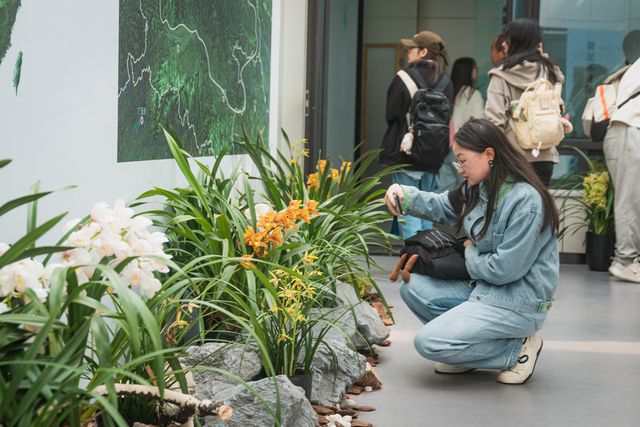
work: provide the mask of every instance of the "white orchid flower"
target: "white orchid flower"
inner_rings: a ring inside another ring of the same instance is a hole
[[[131,219],[129,227],[130,232],[134,232],[142,237],[148,237],[149,233],[147,228],[153,225],[152,221],[148,218],[144,216],[138,216]]]
[[[102,226],[98,222],[92,221],[86,225],[74,232],[70,234],[68,238],[65,243],[67,245],[77,247],[82,247],[89,246],[98,234],[99,235],[102,230]]]
[[[8,311],[9,311],[9,307],[4,303],[0,302],[0,314],[4,313]]]
[[[139,289],[142,296],[151,297],[162,287],[160,281],[154,277],[152,273],[141,268],[133,262],[125,267],[121,273],[122,278],[129,284],[132,289]]]
[[[140,291],[143,296],[150,298],[154,296],[161,287],[161,282],[150,274],[144,279],[144,280],[140,282]]]
[[[272,206],[266,203],[258,203],[254,205],[255,215],[256,213],[256,218],[266,215],[269,211],[273,210]],[[251,219],[250,212],[249,208],[244,212],[246,219]]]
[[[127,207],[123,199],[119,198],[114,202],[113,211],[112,211],[114,216],[121,219],[128,219],[132,218],[135,212],[132,208]]]
[[[94,205],[91,214],[91,219],[96,222],[101,223],[107,223],[107,218],[113,216],[112,211],[106,202],[99,202]]]
[[[23,293],[27,288],[32,289],[42,288],[40,280],[44,273],[44,266],[39,262],[32,259],[23,259],[5,267],[5,268],[10,267],[10,273],[9,281],[13,280],[14,287],[17,292]]]
[[[104,257],[115,256],[116,258],[121,260],[130,256],[131,256],[131,249],[129,244],[118,235],[106,232],[103,232],[95,239],[92,246],[94,251],[93,255],[96,262],[98,262]]]
[[[12,275],[12,270],[9,265],[1,269],[0,270],[0,298],[10,294],[14,290],[15,286],[12,278],[13,274]]]
[[[40,302],[44,303],[47,299],[49,293],[49,289],[45,288],[34,288],[33,290],[37,297]]]

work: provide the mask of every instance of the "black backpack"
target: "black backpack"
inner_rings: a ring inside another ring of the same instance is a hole
[[[404,282],[410,281],[410,273],[416,273],[442,279],[453,280],[470,280],[464,257],[464,246],[462,241],[447,233],[436,229],[423,231],[405,240],[400,259],[392,271],[390,278],[391,282],[397,280],[400,270],[404,271],[402,275]]]
[[[444,93],[450,81],[448,75],[442,75],[435,87],[430,88],[418,72],[409,73],[405,71],[397,72],[412,96],[411,106],[407,115],[408,129],[413,135],[413,143],[410,155],[403,154],[406,158],[407,162],[419,169],[435,173],[439,170],[450,150],[450,123],[452,112],[451,103]]]

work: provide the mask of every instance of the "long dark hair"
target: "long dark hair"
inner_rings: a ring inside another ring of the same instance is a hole
[[[487,119],[472,119],[464,124],[454,137],[456,143],[466,149],[479,153],[483,152],[490,147],[494,149],[495,155],[488,179],[485,182],[488,194],[484,225],[477,236],[469,236],[478,240],[484,236],[492,219],[500,189],[507,178],[516,182],[528,182],[541,196],[544,208],[544,221],[541,231],[552,225],[557,232],[559,224],[559,218],[554,200],[525,157],[515,149],[501,130]],[[457,226],[460,231],[464,217],[476,206],[479,196],[479,185],[469,186],[466,181],[452,191],[451,200],[457,215]]]
[[[444,71],[440,62],[434,59],[429,59],[429,54],[426,59],[422,59],[415,62],[411,64],[409,64],[408,68],[420,68],[422,72],[421,76],[427,78],[426,84],[430,87],[435,87]]]
[[[553,83],[560,81],[556,71],[557,64],[541,53],[539,49],[541,41],[541,31],[537,21],[524,18],[511,21],[505,29],[504,38],[508,45],[507,55],[501,63],[504,70],[510,69],[525,61],[540,63],[546,70],[548,79]]]
[[[453,86],[453,98],[454,100],[463,87],[467,86],[472,89],[469,93],[469,99],[473,92],[473,87],[474,81],[472,77],[473,68],[477,68],[476,61],[470,57],[462,57],[455,60],[451,73],[451,79]]]

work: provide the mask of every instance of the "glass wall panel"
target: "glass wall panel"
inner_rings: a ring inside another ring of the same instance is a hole
[[[625,56],[622,49],[622,41],[631,30],[640,29],[640,0],[540,0],[540,21],[544,49],[561,68],[565,76],[563,95],[566,105],[566,109],[574,126],[574,133],[567,135],[568,139],[586,138],[582,128],[581,117],[588,98],[592,97],[597,86],[603,82],[609,75],[625,65]],[[559,179],[584,169],[585,163],[570,150],[563,149],[560,162],[554,170],[553,180],[557,183]],[[591,148],[590,157],[597,161],[603,160],[601,151]]]
[[[585,137],[581,123],[582,112],[588,98],[592,96],[597,85],[601,84],[604,79],[625,64],[625,58],[622,49],[622,40],[632,30],[640,28],[640,3],[636,0],[609,0],[605,2],[601,0],[540,0],[540,24],[542,28],[544,49],[560,66],[565,75],[565,81],[563,97],[566,103],[567,111],[574,126],[574,132],[568,137],[577,138]]]

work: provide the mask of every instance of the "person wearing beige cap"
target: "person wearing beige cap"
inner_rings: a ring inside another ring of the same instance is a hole
[[[432,31],[421,31],[409,39],[401,39],[401,44],[408,49],[408,64],[403,70],[406,74],[418,88],[436,88],[439,84],[444,87],[443,92],[453,106],[453,86],[446,75],[445,70],[448,63],[445,43],[441,37]],[[387,91],[386,116],[387,128],[382,141],[382,150],[379,159],[381,165],[388,166],[411,163],[408,156],[400,149],[402,139],[408,130],[407,117],[413,96],[399,71],[394,77]],[[414,165],[393,174],[392,178],[394,183],[412,186],[424,191],[434,191],[436,187],[436,180],[437,170],[422,170]],[[432,229],[432,222],[409,216],[405,216],[400,224],[400,233],[404,240],[420,231]]]

